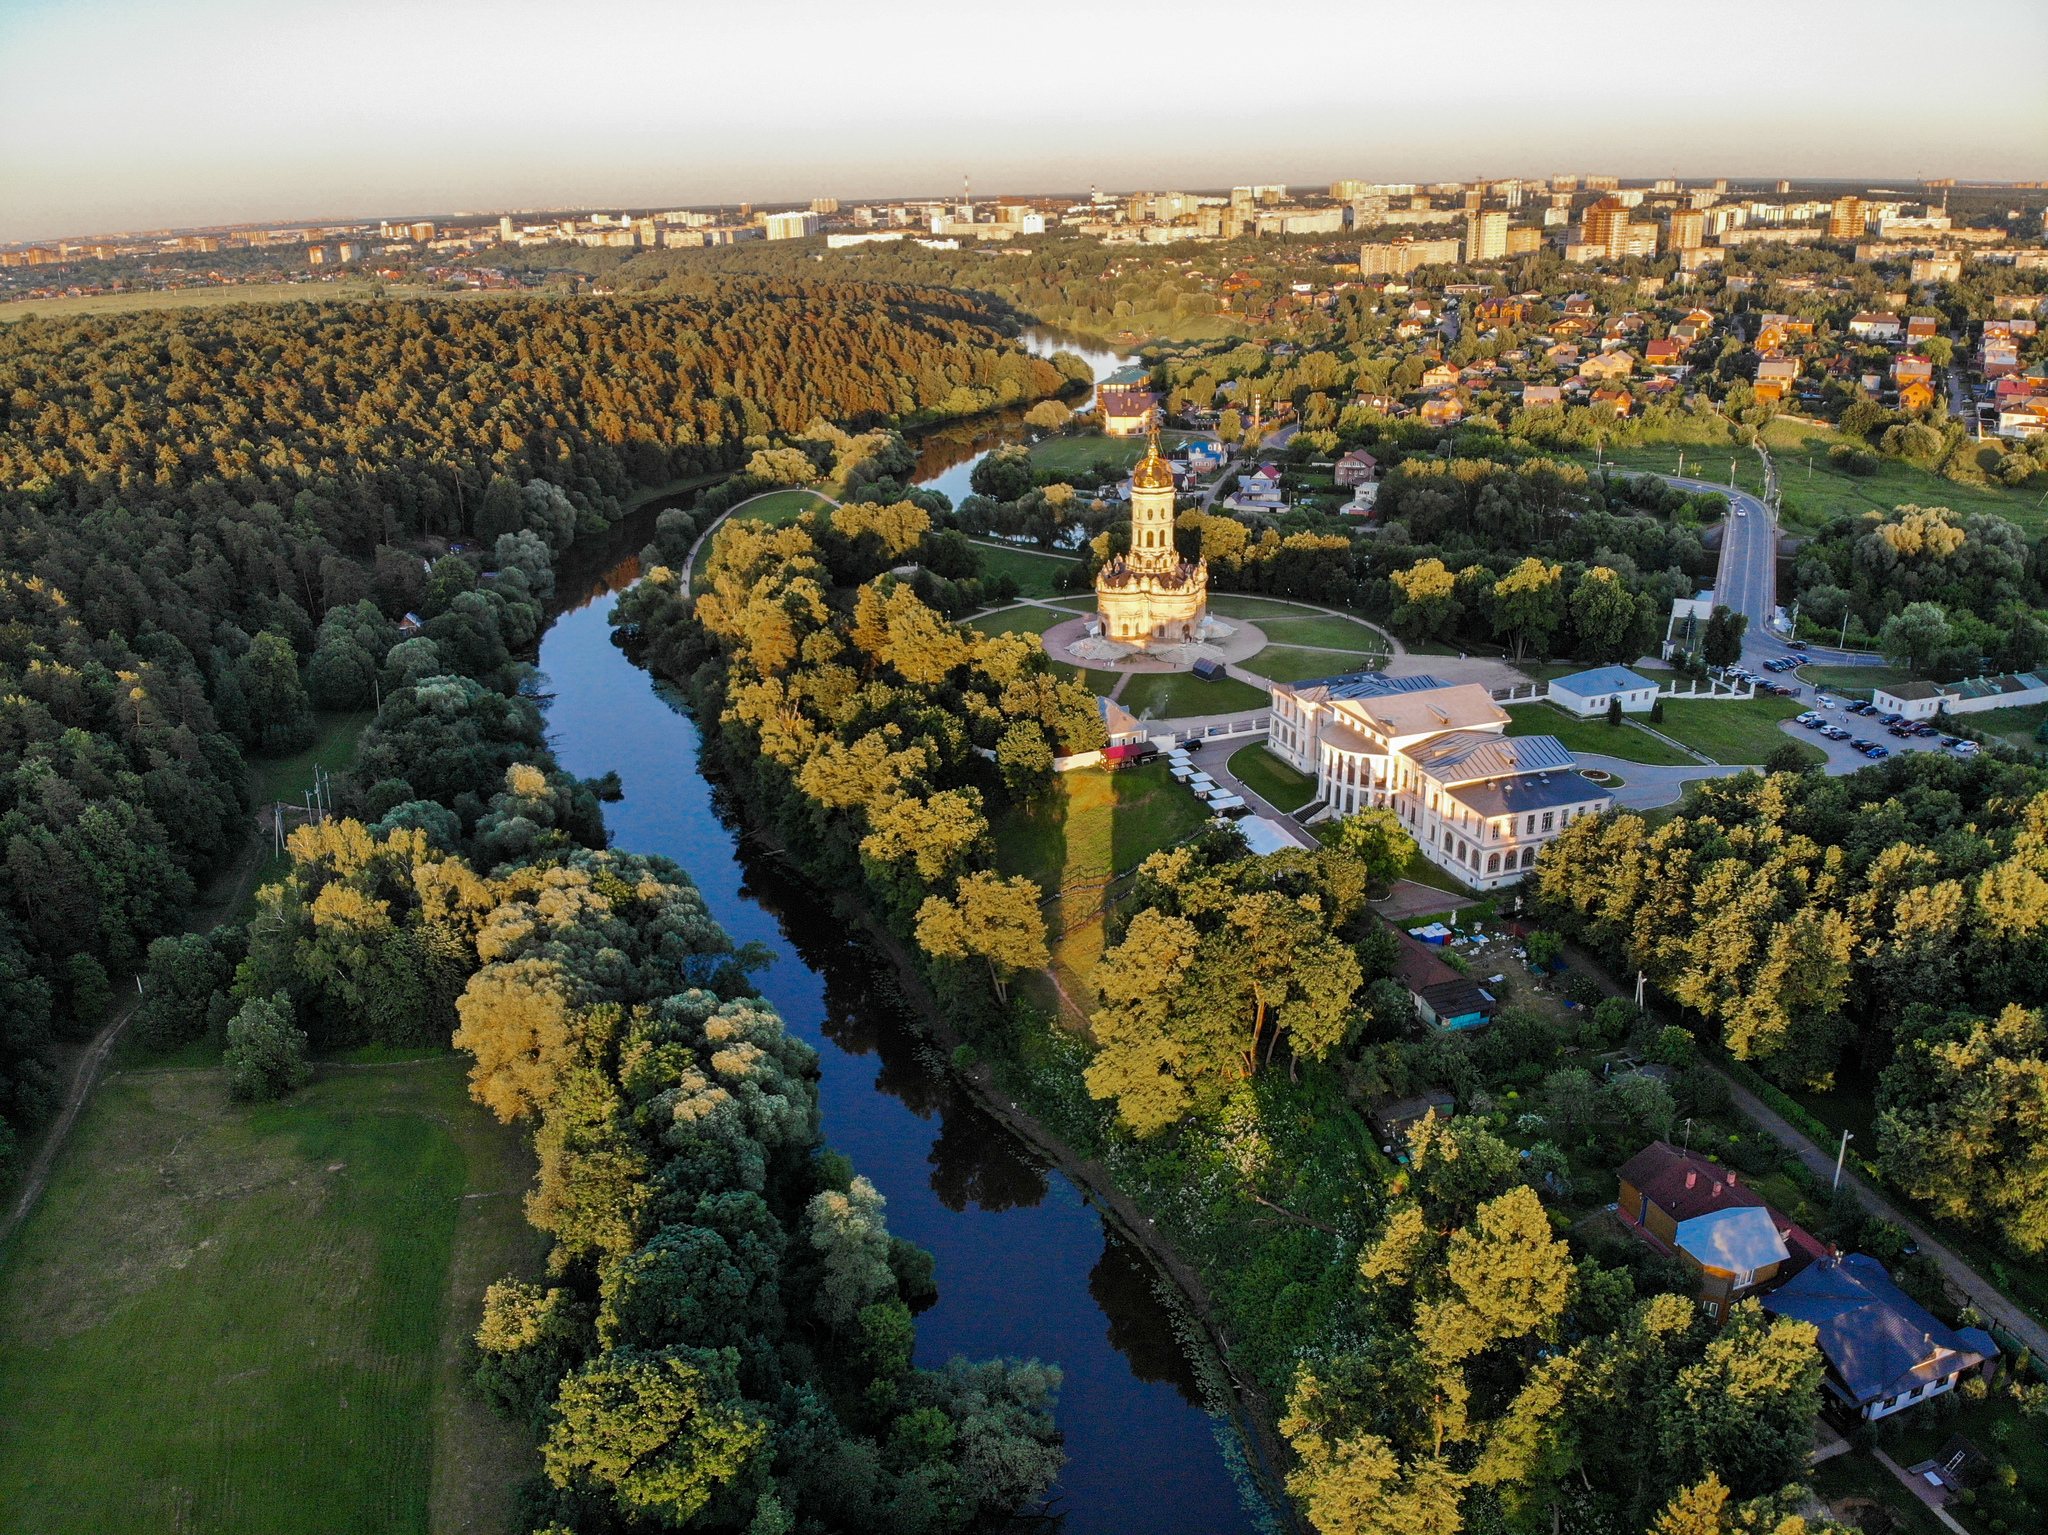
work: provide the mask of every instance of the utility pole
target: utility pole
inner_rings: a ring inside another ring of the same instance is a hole
[[[1835,1171],[1832,1191],[1838,1192],[1842,1174],[1847,1144],[1854,1136],[1845,1129],[1842,1134]]]
[[[1635,997],[1635,1005],[1639,1012],[1644,1009],[1646,978],[1645,973],[1639,970],[1636,980]]]

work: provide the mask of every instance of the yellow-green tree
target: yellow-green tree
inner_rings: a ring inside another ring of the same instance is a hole
[[[918,912],[916,932],[918,943],[929,955],[950,959],[980,958],[986,962],[1000,1000],[1006,1003],[1008,978],[1019,970],[1043,968],[1048,958],[1039,888],[1021,875],[1006,880],[991,872],[978,872],[961,879],[951,900],[936,895],[927,898]]]

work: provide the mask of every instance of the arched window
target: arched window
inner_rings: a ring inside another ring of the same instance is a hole
[[[1521,867],[1525,869],[1532,868],[1536,857],[1537,849],[1533,846],[1523,848],[1521,856]]]
[[[1487,865],[1487,873],[1491,874],[1499,872],[1500,856],[1497,852],[1488,856]]]

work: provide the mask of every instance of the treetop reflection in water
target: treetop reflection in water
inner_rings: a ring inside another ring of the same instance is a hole
[[[890,1229],[935,1253],[940,1300],[918,1320],[917,1363],[932,1368],[954,1356],[1040,1358],[1065,1371],[1058,1414],[1070,1460],[1054,1493],[1069,1535],[1236,1532],[1250,1529],[1211,1419],[1190,1404],[1193,1371],[1172,1365],[1172,1320],[1128,1252],[1118,1258],[1098,1217],[1063,1175],[1039,1166],[1013,1137],[955,1093],[934,1050],[908,1030],[894,972],[856,943],[820,893],[800,884],[760,848],[740,844],[697,766],[697,730],[611,642],[602,595],[558,617],[543,641],[540,660],[552,695],[548,724],[565,769],[585,776],[618,770],[626,797],[605,812],[619,846],[673,858],[698,883],[715,917],[737,943],[762,942],[783,956],[756,979],[794,1034],[820,1048],[820,1097],[828,1140],[886,1195]],[[561,573],[562,601],[632,580],[639,572],[628,556],[651,536],[652,507]]]

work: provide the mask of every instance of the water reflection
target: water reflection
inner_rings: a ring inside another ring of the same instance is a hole
[[[1089,1291],[1109,1321],[1108,1340],[1128,1361],[1139,1380],[1173,1385],[1188,1404],[1197,1408],[1205,1406],[1197,1378],[1172,1330],[1170,1318],[1156,1296],[1156,1274],[1139,1252],[1112,1233],[1105,1230],[1105,1252],[1089,1275]]]

